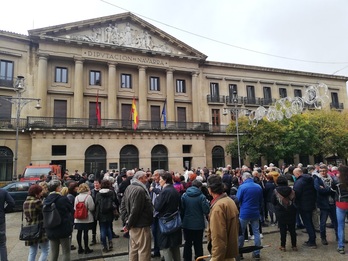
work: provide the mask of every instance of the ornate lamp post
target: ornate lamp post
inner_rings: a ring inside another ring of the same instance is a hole
[[[237,92],[235,89],[233,92],[232,100],[233,98],[234,108],[228,108],[224,113],[226,116],[228,110],[235,116],[236,122],[236,135],[237,141],[238,159],[238,167],[241,168],[241,160],[240,149],[239,130],[239,124],[238,120],[240,112],[244,112],[246,116],[247,115],[249,114],[249,110],[245,108],[238,107],[238,99]]]
[[[1,99],[5,100],[15,105],[16,111],[16,129],[15,150],[14,160],[13,173],[13,179],[17,179],[17,172],[18,150],[19,130],[19,126],[20,116],[21,111],[26,104],[33,101],[37,101],[37,103],[35,107],[37,109],[41,109],[40,100],[41,99],[35,98],[23,98],[21,93],[25,92],[25,80],[23,76],[17,76],[16,82],[15,82],[14,86],[14,90],[16,93],[16,97],[1,97]]]

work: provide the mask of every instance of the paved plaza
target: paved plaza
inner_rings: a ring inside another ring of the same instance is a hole
[[[276,227],[274,226],[263,228],[263,233],[264,237],[262,241],[262,245],[271,245],[268,247],[261,250],[261,260],[269,261],[286,260],[292,261],[311,260],[319,261],[322,260],[328,261],[332,260],[339,261],[348,260],[348,253],[344,255],[339,254],[336,250],[337,246],[333,229],[327,229],[328,234],[327,237],[329,245],[325,246],[321,245],[319,233],[317,236],[318,249],[308,249],[302,246],[302,243],[307,240],[307,234],[302,233],[302,230],[297,230],[298,238],[297,236],[299,251],[297,252],[291,252],[290,237],[287,238],[287,242],[288,252],[283,252],[279,251],[280,237]],[[6,214],[7,230],[7,245],[9,261],[23,261],[27,259],[29,248],[25,246],[23,241],[18,240],[21,221],[21,212],[17,212],[15,213]],[[83,254],[78,255],[76,250],[72,251],[72,260],[86,260],[109,261],[113,260],[120,261],[124,261],[128,260],[128,239],[124,238],[122,236],[117,239],[113,239],[114,245],[114,251],[104,254],[101,250],[101,245],[97,245],[90,247],[95,251],[92,253],[87,255]],[[120,231],[121,227],[121,222],[117,220],[114,224],[114,230],[116,234],[123,235]],[[251,253],[244,254],[244,261],[252,260]],[[76,231],[73,232],[73,244],[77,247],[76,238]],[[250,245],[254,242],[250,240],[244,245]],[[348,239],[348,227],[346,230],[346,239]],[[154,259],[154,261],[160,261],[159,257]],[[203,246],[206,252],[206,245]]]

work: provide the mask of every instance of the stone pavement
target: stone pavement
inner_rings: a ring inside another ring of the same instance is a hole
[[[276,226],[263,228],[263,233],[264,237],[262,241],[263,246],[270,245],[261,250],[261,260],[270,261],[287,260],[291,261],[314,260],[319,261],[323,260],[328,261],[332,260],[339,261],[348,260],[348,253],[344,255],[339,254],[336,250],[337,246],[333,229],[327,229],[327,238],[329,245],[325,246],[321,245],[319,233],[317,236],[318,249],[308,249],[301,244],[308,239],[307,234],[302,233],[301,230],[297,230],[298,237],[297,238],[299,251],[295,252],[291,251],[290,241],[290,237],[288,234],[287,242],[288,252],[282,252],[278,249],[280,242],[280,236]],[[8,257],[9,261],[23,261],[27,259],[29,248],[25,246],[23,241],[18,240],[21,221],[21,212],[17,212],[15,213],[6,214],[7,240]],[[85,260],[108,261],[114,260],[119,261],[124,261],[128,260],[128,239],[124,238],[122,236],[117,239],[113,239],[114,247],[114,251],[104,254],[101,250],[101,246],[100,244],[90,247],[95,251],[92,253],[87,255],[83,254],[78,255],[76,250],[72,251],[71,256],[72,260]],[[121,227],[121,222],[117,220],[114,224],[114,230],[116,234],[123,235],[120,231]],[[251,257],[251,252],[243,255],[245,261],[253,260]],[[76,231],[74,231],[72,242],[77,247],[76,238]],[[249,240],[244,246],[252,245],[253,241]],[[348,239],[348,226],[346,229],[346,239]],[[160,258],[154,258],[153,261],[160,261]],[[205,254],[207,254],[206,245],[204,245]],[[346,248],[348,250],[348,244]]]

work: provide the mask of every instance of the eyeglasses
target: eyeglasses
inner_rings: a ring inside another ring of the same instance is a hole
[[[327,172],[327,170],[319,170],[319,172]]]

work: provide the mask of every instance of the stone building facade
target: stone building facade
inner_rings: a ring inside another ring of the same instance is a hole
[[[33,97],[40,99],[42,110],[36,110],[33,103],[26,104],[21,110],[18,137],[18,168],[13,171],[13,158],[17,139],[15,135],[17,112],[16,106],[3,100],[0,112],[0,180],[10,180],[13,173],[19,174],[28,163],[37,164],[57,163],[66,168],[95,173],[102,170],[140,167],[152,169],[163,168],[180,172],[185,168],[207,167],[212,168],[230,164],[234,167],[238,166],[237,155],[227,155],[225,147],[237,135],[225,133],[232,116],[225,111],[235,106],[255,109],[261,106],[267,107],[283,96],[300,96],[309,85],[324,82],[329,88],[331,106],[341,110],[347,108],[346,77],[280,69],[208,61],[206,55],[196,50],[131,13],[115,15],[28,31],[28,36],[0,30],[0,97],[16,97],[13,85],[17,75],[25,76],[26,90],[21,94],[23,98]],[[133,98],[136,104],[139,120],[138,126],[135,131],[131,113]],[[96,107],[100,110],[101,122],[97,120]],[[231,98],[237,93],[237,102]]]

